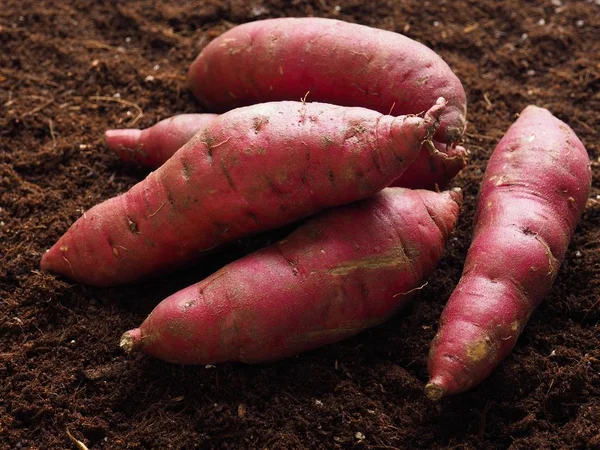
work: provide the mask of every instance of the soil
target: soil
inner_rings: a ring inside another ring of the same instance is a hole
[[[600,6],[597,1],[345,1],[219,1],[171,2],[147,0],[111,1],[3,0],[0,12],[0,382],[0,449],[77,449],[66,430],[92,449],[286,448],[429,449],[557,449],[600,448],[600,144]],[[280,362],[260,365],[224,364],[217,367],[181,367],[142,356],[125,356],[117,345],[122,332],[140,323],[160,299],[203,277],[233,259],[280,236],[285,230],[234,243],[207,264],[142,284],[108,289],[85,287],[39,271],[39,258],[78,216],[98,202],[123,192],[146,175],[144,169],[122,165],[103,145],[103,130],[118,127],[145,127],[176,113],[201,111],[185,84],[186,69],[205,43],[236,24],[267,17],[308,15],[337,18],[401,32],[430,46],[444,58],[462,80],[469,97],[469,124],[464,144],[472,151],[470,164],[453,183],[463,188],[466,198],[458,228],[437,271],[412,304],[387,323],[348,340]],[[435,405],[422,395],[427,376],[426,357],[443,305],[458,280],[470,238],[477,191],[489,155],[518,112],[531,102],[548,108],[572,126],[590,153],[594,177],[591,197],[552,292],[534,314],[511,356],[478,388]]]

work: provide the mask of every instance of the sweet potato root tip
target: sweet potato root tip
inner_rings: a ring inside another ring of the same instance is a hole
[[[105,131],[105,141],[108,148],[119,155],[125,162],[135,162],[143,166],[154,169],[166,162],[172,156],[199,131],[215,119],[217,114],[181,114],[162,120],[148,128],[142,130],[136,129],[117,129]]]
[[[142,338],[141,331],[138,327],[129,331],[125,332],[122,336],[120,340],[120,346],[126,353],[130,353],[139,350],[141,344]]]
[[[140,129],[114,129],[105,131],[105,141],[107,145],[111,150],[115,151],[119,148],[126,148],[134,150],[138,146],[138,142],[142,132]]]
[[[417,158],[403,174],[403,175],[392,183],[392,186],[420,189],[436,190],[445,189],[449,182],[466,166],[468,158],[468,153],[466,149],[459,145],[452,147],[436,141],[426,141]]]
[[[436,101],[435,105],[426,112],[424,118],[427,129],[428,130],[427,139],[430,140],[432,139],[440,124],[440,120],[441,116],[445,111],[447,106],[447,102],[445,98],[439,97]]]
[[[425,386],[425,395],[431,400],[435,402],[438,402],[444,395],[444,389],[436,383],[435,383],[431,381]]]

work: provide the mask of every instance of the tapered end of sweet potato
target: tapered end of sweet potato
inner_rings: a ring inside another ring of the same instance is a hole
[[[124,160],[134,159],[130,155],[138,150],[139,141],[143,130],[137,129],[115,129],[105,131],[105,141],[108,148],[119,155]]]
[[[444,395],[444,389],[439,385],[433,382],[429,382],[425,387],[425,395],[431,400],[435,402],[439,401]]]
[[[462,202],[462,192],[460,188],[454,188],[454,189],[440,193],[427,190],[414,190],[418,194],[421,200],[429,212],[431,218],[435,223],[446,239],[455,228],[457,222],[460,209]]]
[[[43,255],[40,262],[40,267],[42,271],[52,271],[53,267],[52,260],[53,258],[52,249],[45,250],[47,251],[43,254]]]
[[[121,338],[120,343],[120,347],[127,353],[131,353],[140,349],[142,340],[142,334],[140,328],[135,328],[124,333]]]
[[[427,111],[424,116],[424,121],[428,131],[427,140],[431,141],[439,127],[442,114],[445,113],[447,106],[447,101],[443,97],[437,98],[436,104]]]
[[[67,256],[66,255],[69,249],[69,246],[63,244],[59,241],[44,253],[40,262],[40,269],[43,271],[65,276],[69,278],[75,278],[75,274]]]
[[[414,189],[427,189],[431,190],[440,189],[445,189],[449,183],[467,164],[468,154],[467,150],[461,146],[451,147],[433,140],[433,147],[424,146],[421,150],[417,158],[402,175],[402,176],[393,182],[391,186],[404,187]]]
[[[391,138],[398,143],[400,148],[409,147],[410,151],[411,163],[419,156],[419,152],[414,152],[413,139],[419,139],[419,148],[423,146],[427,148],[434,146],[433,141],[433,137],[440,125],[440,118],[446,108],[446,100],[440,97],[435,104],[425,112],[423,118],[416,115],[405,115],[394,118],[390,131]]]

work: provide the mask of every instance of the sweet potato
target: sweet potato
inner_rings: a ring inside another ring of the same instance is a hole
[[[268,101],[301,99],[309,92],[309,100],[349,106],[359,106],[378,111],[383,114],[418,114],[426,110],[441,96],[449,102],[434,139],[444,143],[457,143],[465,128],[466,96],[460,81],[440,56],[424,45],[401,34],[337,20],[321,18],[280,18],[255,21],[237,26],[218,37],[206,46],[191,65],[188,77],[191,91],[207,109],[219,112],[233,107]]]
[[[474,236],[468,252],[462,276],[443,311],[438,332],[432,344],[429,357],[429,382],[426,387],[426,395],[433,400],[470,389],[485,379],[512,349],[532,313],[549,291],[555,279],[589,194],[591,175],[588,155],[583,145],[571,129],[545,109],[529,105],[498,144],[490,159],[480,191],[475,220]]]
[[[119,155],[124,161],[129,162],[133,161],[150,168],[157,168],[173,155],[176,151],[191,139],[193,135],[218,116],[214,114],[181,114],[163,120],[144,130],[134,129],[118,129],[105,131],[105,140],[108,147]]]
[[[283,358],[345,338],[384,321],[406,303],[412,293],[422,285],[441,257],[447,237],[456,224],[461,194],[456,191],[436,192],[389,188],[368,199],[324,212],[306,222],[284,240],[234,262],[202,281],[170,296],[157,306],[139,328],[126,332],[121,339],[121,347],[129,352],[139,350],[166,361],[183,364],[209,364],[230,361],[255,363]]]
[[[440,99],[422,118],[413,116],[392,117],[362,108],[351,108],[320,103],[274,102],[235,109],[215,119],[162,166],[124,194],[106,201],[88,210],[42,258],[41,268],[61,274],[82,283],[106,286],[136,281],[146,276],[165,272],[199,257],[204,253],[220,244],[239,237],[282,226],[326,208],[347,203],[371,196],[388,185],[401,174],[416,157],[422,144],[433,135],[444,107],[444,100]]]
[[[417,158],[401,176],[390,185],[415,189],[444,189],[449,183],[466,165],[468,157],[466,149],[462,146],[458,145],[454,146],[447,146],[438,142],[433,141],[436,151],[423,147],[419,153]]]
[[[149,168],[156,169],[165,162],[197,132],[218,116],[213,114],[186,114],[172,117],[164,120],[145,130],[131,129],[108,130],[105,135],[107,146],[121,156],[124,161],[134,161]],[[451,148],[435,142],[437,152],[432,153],[426,148],[422,149],[417,158],[399,178],[393,182],[392,186],[411,188],[432,189],[437,186],[443,189],[448,183],[466,164],[467,152],[461,145]]]

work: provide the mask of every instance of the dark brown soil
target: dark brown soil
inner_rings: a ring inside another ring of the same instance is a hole
[[[3,0],[0,10],[0,430],[0,449],[75,449],[66,429],[92,449],[274,448],[455,449],[555,449],[600,448],[600,144],[600,7],[597,1],[345,1],[289,1],[166,1]],[[146,126],[173,114],[200,110],[185,86],[185,73],[192,59],[208,41],[234,25],[259,18],[303,15],[334,17],[405,33],[438,51],[462,79],[469,96],[469,125],[466,142],[472,153],[471,165],[455,181],[467,194],[460,225],[437,272],[408,309],[387,323],[349,340],[281,362],[256,366],[225,364],[214,368],[173,366],[144,356],[126,357],[117,346],[122,332],[140,323],[160,299],[202,277],[233,258],[274,238],[272,234],[236,243],[205,266],[140,285],[101,290],[72,284],[39,271],[40,256],[82,212],[99,202],[124,191],[146,175],[143,170],[124,166],[103,146],[102,132],[109,127]],[[434,405],[422,393],[427,376],[426,355],[444,303],[458,279],[468,245],[477,190],[491,150],[518,113],[528,103],[546,106],[575,129],[591,155],[594,177],[591,199],[552,292],[534,315],[511,356],[477,389]]]

